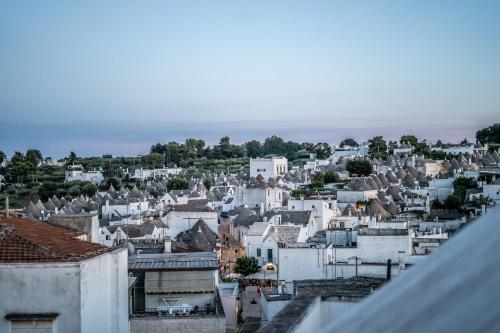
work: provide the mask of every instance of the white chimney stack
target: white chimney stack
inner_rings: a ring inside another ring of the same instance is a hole
[[[165,236],[164,241],[164,253],[171,253],[172,248],[171,239],[169,236]]]
[[[8,194],[5,198],[5,205],[6,217],[9,217],[9,198]]]

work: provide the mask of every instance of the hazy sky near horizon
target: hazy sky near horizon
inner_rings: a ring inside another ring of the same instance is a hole
[[[0,1],[0,150],[10,152],[36,146],[49,154],[64,155],[71,149],[83,154],[117,153],[144,153],[152,143],[183,139],[189,136],[203,138],[212,143],[228,133],[236,143],[277,134],[301,141],[319,140],[334,143],[348,135],[363,140],[374,134],[394,136],[409,132],[421,137],[458,139],[465,136],[472,137],[476,129],[500,120],[500,1],[102,1]]]

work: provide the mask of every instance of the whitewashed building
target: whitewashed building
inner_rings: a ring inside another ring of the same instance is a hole
[[[274,156],[267,158],[260,158],[250,159],[250,177],[256,177],[260,174],[266,180],[270,178],[275,178],[278,176],[284,176],[288,171],[288,162],[287,158],[283,157]]]
[[[128,315],[128,291],[127,256],[126,248],[114,250],[74,238],[73,233],[62,228],[31,220],[20,218],[0,218],[0,332],[13,333],[84,332],[125,333],[129,332]]]
[[[104,177],[101,171],[93,170],[95,171],[86,171],[73,169],[65,172],[65,180],[66,182],[75,181],[86,181],[98,184],[102,182],[104,179]]]

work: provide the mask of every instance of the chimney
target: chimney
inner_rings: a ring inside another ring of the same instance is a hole
[[[164,253],[171,253],[171,238],[169,236],[165,236],[164,241]]]
[[[5,198],[5,205],[6,217],[9,217],[9,198],[8,194]]]
[[[110,215],[109,208],[110,210],[109,205],[109,200],[106,200],[105,204],[106,210],[106,212],[108,216],[109,218],[111,214]],[[128,207],[127,208],[128,210]]]

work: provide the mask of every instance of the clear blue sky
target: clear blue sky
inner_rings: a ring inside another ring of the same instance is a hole
[[[243,142],[252,137],[262,139],[275,133],[296,140],[319,140],[334,143],[348,135],[362,141],[375,133],[395,137],[405,132],[422,137],[456,140],[473,134],[477,128],[500,120],[500,1],[129,1],[0,1],[0,149],[9,152],[35,146],[50,155],[65,155],[72,149],[83,155],[111,152],[121,154],[146,152],[150,144],[193,136],[215,143],[219,137],[229,134],[234,142]]]

